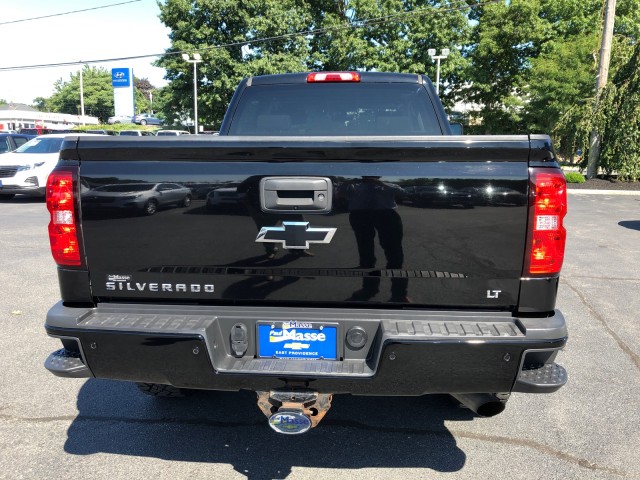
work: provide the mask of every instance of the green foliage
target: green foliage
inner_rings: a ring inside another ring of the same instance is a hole
[[[101,124],[88,126],[88,125],[74,127],[73,130],[81,131],[92,130],[101,130],[110,131],[118,133],[124,130],[138,130],[154,132],[160,129],[159,127],[155,126],[145,126],[134,124],[113,124],[103,123]]]
[[[105,68],[84,66],[82,71],[83,77],[84,110],[86,115],[97,117],[106,122],[107,118],[113,114],[113,90],[111,84],[111,73]],[[80,91],[80,72],[70,75],[69,81],[64,81],[61,77],[54,85],[54,94],[49,98],[45,100],[45,105],[48,111],[76,115],[81,114]]]
[[[511,0],[487,4],[478,0],[313,0],[166,0],[160,3],[161,19],[171,30],[172,47],[155,63],[166,69],[169,85],[157,90],[145,79],[134,79],[138,111],[162,112],[167,124],[182,124],[193,115],[193,65],[184,61],[179,52],[200,53],[203,61],[197,67],[199,121],[209,129],[217,129],[239,81],[245,76],[313,70],[370,70],[426,73],[435,80],[436,67],[426,50],[449,48],[452,54],[441,63],[441,95],[446,108],[451,109],[457,100],[476,105],[478,111],[470,115],[466,133],[552,133],[558,152],[572,163],[576,151],[583,150],[585,159],[592,128],[603,132],[602,166],[606,172],[617,172],[625,178],[637,178],[638,112],[637,48],[640,43],[640,1],[618,0],[611,70],[614,82],[596,102],[594,95],[596,64],[602,18],[602,0]],[[104,120],[113,113],[113,96],[108,70],[84,67],[85,111]],[[76,73],[67,81],[58,80],[52,98],[34,100],[38,108],[74,114],[79,114],[79,79]]]
[[[618,72],[613,81],[603,93],[602,100],[600,126],[599,132],[603,132],[601,158],[601,165],[606,171],[616,171],[620,180],[636,181],[640,179],[640,42],[635,47],[632,57]]]
[[[480,105],[480,110],[476,116],[483,123],[473,128],[479,133],[505,133],[554,132],[556,146],[561,144],[564,155],[571,158],[577,145],[582,145],[584,127],[577,124],[584,115],[593,116],[584,105],[593,101],[602,16],[602,0],[513,0],[508,2],[493,4],[472,10],[472,19],[478,22],[474,27],[469,54],[471,64],[468,76],[470,80],[467,99]],[[615,29],[616,36],[611,65],[612,74],[630,58],[629,47],[640,40],[640,2],[636,0],[618,0],[617,5]]]
[[[584,102],[568,112],[558,123],[556,133],[574,131],[574,147],[587,151],[590,139],[590,132],[595,130],[602,135],[602,147],[599,166],[607,175],[616,174],[620,180],[636,181],[640,179],[640,43],[636,43],[628,62],[620,67],[612,82],[602,90],[597,99]],[[586,168],[586,152],[579,167]]]
[[[36,97],[33,101],[33,106],[40,111],[46,111],[46,103],[47,99],[44,97]]]
[[[114,97],[110,71],[104,68],[84,66],[82,71],[83,77],[83,91],[85,115],[98,117],[105,124],[108,118],[114,114]],[[75,115],[80,115],[81,111],[80,94],[80,72],[72,74],[67,82],[61,78],[55,82],[53,95],[48,98],[39,97],[34,100],[34,105],[38,110]],[[151,109],[150,95],[155,89],[147,79],[140,79],[134,78],[134,92],[136,99],[137,112],[147,112]],[[154,95],[154,108],[157,106]]]
[[[238,82],[245,76],[315,70],[377,70],[428,73],[435,79],[435,65],[426,52],[430,48],[450,48],[452,53],[442,65],[441,74],[443,84],[451,86],[443,97],[446,104],[452,105],[463,79],[463,74],[467,63],[457,46],[466,44],[470,29],[465,10],[459,10],[460,2],[423,0],[409,2],[401,0],[322,0],[313,2],[302,0],[248,0],[241,3],[230,0],[169,0],[160,5],[161,19],[171,30],[172,47],[156,64],[167,69],[167,79],[171,82],[162,94],[166,100],[164,111],[169,120],[175,118],[183,120],[191,114],[193,106],[193,66],[171,52],[200,52],[203,62],[198,65],[198,102],[200,122],[217,129]],[[388,17],[387,21],[363,22],[364,19]],[[300,36],[298,32],[322,30],[314,34]],[[227,45],[232,43],[238,45],[222,48],[210,48],[217,45]],[[262,38],[273,38],[265,42],[251,42]]]
[[[569,108],[558,120],[552,132],[555,139],[555,146],[559,153],[566,159],[572,161],[575,153],[579,150],[583,152],[580,165],[581,170],[586,168],[586,157],[585,152],[589,143],[589,137],[591,130],[591,125],[590,120],[593,114],[592,102],[582,101]]]
[[[566,172],[564,173],[567,183],[572,183],[581,184],[586,182],[585,178],[583,174],[576,172]]]
[[[542,8],[540,0],[513,0],[509,2],[490,4],[474,10],[474,19],[478,22],[473,31],[470,53],[471,65],[467,73],[469,84],[467,96],[471,102],[481,105],[480,115],[482,119],[484,133],[516,133],[524,131],[523,117],[525,110],[525,86],[529,83],[531,59],[538,56],[542,48],[542,44],[550,38],[552,32],[549,23],[541,18]]]
[[[590,33],[573,36],[562,41],[558,41],[546,46],[545,51],[539,56],[531,61],[530,83],[527,89],[530,100],[528,107],[527,119],[528,129],[537,132],[551,132],[561,116],[565,114],[575,103],[591,96],[593,90],[596,67],[593,57],[593,53],[597,48],[597,39],[595,35]]]

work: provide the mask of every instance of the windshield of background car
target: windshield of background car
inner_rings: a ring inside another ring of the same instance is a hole
[[[342,135],[442,135],[435,110],[424,87],[416,84],[392,83],[322,83],[299,84],[254,86],[245,89],[239,101],[230,125],[229,135],[321,136]]]
[[[64,138],[62,137],[55,137],[53,138],[36,138],[29,141],[18,148],[13,152],[18,153],[43,154],[59,152]]]

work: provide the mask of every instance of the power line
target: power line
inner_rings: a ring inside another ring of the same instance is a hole
[[[434,9],[414,10],[391,15],[359,20],[355,20],[350,24],[339,26],[322,28],[249,40],[235,42],[207,47],[201,47],[195,50],[193,49],[123,57],[94,60],[65,62],[59,63],[5,67],[0,67],[0,71],[13,71],[43,68],[48,68],[78,65],[84,65],[131,60],[135,60],[165,56],[180,55],[187,53],[202,52],[224,48],[239,47],[298,37],[313,36],[321,34],[361,28],[388,23],[393,23],[402,17],[409,16],[421,16],[429,14],[436,14],[477,8],[503,2],[505,0],[491,0],[476,4],[471,6],[465,3],[461,5],[444,9]]]
[[[15,20],[0,22],[0,25],[4,25],[24,22],[67,15],[71,14],[84,12],[107,8],[126,4],[135,3],[142,0],[130,0],[128,1],[100,6],[84,9],[79,10],[71,11],[48,15]]]

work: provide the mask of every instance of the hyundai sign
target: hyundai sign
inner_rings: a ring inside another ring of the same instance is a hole
[[[131,69],[127,68],[112,68],[112,85],[114,88],[131,87]]]
[[[112,68],[112,83],[114,95],[114,110],[116,116],[133,116],[135,112],[134,76],[132,68]]]

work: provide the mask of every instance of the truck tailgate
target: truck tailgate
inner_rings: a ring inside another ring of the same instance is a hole
[[[180,137],[173,139],[143,138],[82,138],[62,152],[63,160],[79,160],[82,236],[93,296],[105,301],[159,301],[234,304],[342,305],[371,306],[384,302],[425,307],[512,309],[517,308],[527,233],[529,137],[440,137],[332,137],[298,138]],[[320,191],[326,195],[314,211]]]

